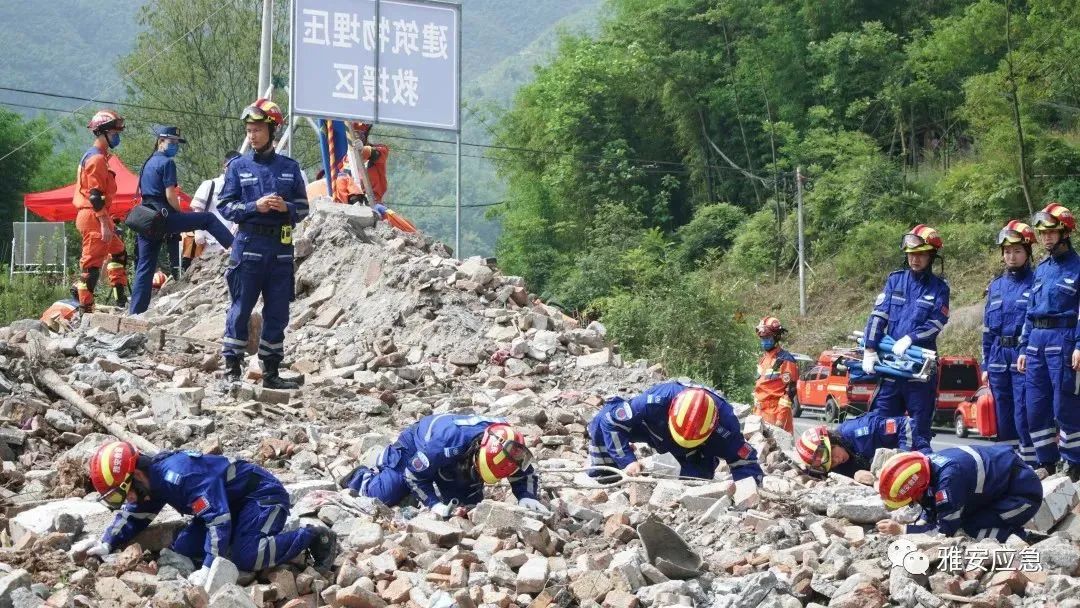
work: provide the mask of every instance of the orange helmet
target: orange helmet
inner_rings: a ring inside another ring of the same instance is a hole
[[[918,452],[904,452],[892,456],[883,466],[879,479],[879,494],[886,506],[890,509],[898,509],[914,501],[919,501],[929,487],[931,471],[929,458],[925,454]]]
[[[756,332],[759,337],[778,337],[786,331],[778,318],[767,316],[762,319],[755,328]]]
[[[163,271],[157,270],[153,276],[152,283],[152,289],[157,290],[161,289],[164,285],[168,282],[169,278]]]
[[[87,128],[91,130],[95,135],[108,130],[124,131],[124,119],[116,112],[110,109],[101,109],[95,113],[87,125]]]
[[[669,406],[668,419],[669,430],[674,441],[679,445],[685,448],[693,448],[700,445],[706,441],[716,428],[718,421],[718,404],[710,392],[702,388],[687,388],[676,395]]]
[[[795,452],[804,467],[810,471],[818,473],[827,473],[831,468],[831,459],[832,455],[831,442],[828,435],[828,427],[824,425],[808,428],[795,443]]]
[[[260,122],[264,122],[276,127],[284,124],[284,116],[277,104],[265,98],[259,98],[252,104],[246,107],[241,116],[242,121],[246,123]]]
[[[524,435],[509,425],[502,423],[492,425],[486,429],[480,441],[479,449],[476,455],[476,466],[484,482],[488,484],[494,484],[520,470],[528,469],[532,460],[532,455],[529,449],[524,445]]]
[[[904,253],[931,252],[935,252],[939,250],[943,247],[943,242],[937,230],[924,224],[919,224],[903,236],[901,248]]]
[[[1076,223],[1074,216],[1069,209],[1057,202],[1051,202],[1041,211],[1035,214],[1032,222],[1036,230],[1042,231],[1057,230],[1062,230],[1067,234],[1075,229]]]
[[[114,441],[105,444],[98,448],[89,461],[89,473],[91,481],[96,491],[101,495],[100,500],[110,508],[116,509],[123,505],[132,484],[133,476],[138,461],[139,453],[133,445],[127,442]]]
[[[997,239],[997,244],[1002,247],[1009,244],[1032,245],[1035,240],[1035,234],[1033,229],[1029,225],[1018,220],[1010,220],[999,232]]]

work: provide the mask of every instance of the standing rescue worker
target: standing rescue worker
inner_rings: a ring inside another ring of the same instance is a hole
[[[712,479],[721,460],[727,461],[735,481],[751,476],[759,485],[763,477],[756,451],[743,437],[738,420],[729,404],[713,390],[705,387],[670,381],[651,386],[643,393],[629,400],[619,397],[609,398],[588,425],[591,461],[594,466],[617,467],[633,477],[641,474],[642,466],[635,456],[632,442],[644,442],[660,453],[670,453],[681,465],[681,476]],[[602,471],[590,471],[590,475],[604,481],[611,480],[611,475]]]
[[[520,506],[547,515],[551,513],[538,501],[539,477],[531,464],[533,455],[524,444],[523,435],[501,419],[450,413],[426,416],[403,430],[395,442],[383,451],[374,468],[357,467],[340,485],[361,495],[377,499],[389,506],[395,506],[412,494],[426,507],[440,517],[449,517],[456,507],[476,505],[483,500],[485,484],[494,485],[507,478]]]
[[[175,261],[172,269],[174,278],[179,274],[179,260],[179,233],[196,229],[208,230],[227,247],[232,245],[232,234],[213,214],[202,212],[183,213],[178,196],[178,183],[174,158],[179,150],[179,145],[187,141],[180,136],[179,128],[174,126],[155,126],[153,131],[157,138],[156,149],[143,166],[139,180],[142,204],[164,215],[163,229],[167,236],[163,238],[157,235],[137,235],[137,267],[130,308],[131,315],[147,311],[151,298],[153,280],[163,239],[170,246],[169,258]]]
[[[933,273],[932,265],[943,245],[941,237],[934,228],[919,224],[904,235],[901,245],[909,268],[890,273],[881,293],[877,297],[864,333],[863,371],[868,375],[874,373],[874,367],[879,361],[877,350],[879,342],[887,335],[895,341],[892,349],[893,355],[901,356],[913,345],[935,351],[937,337],[948,321],[950,289],[947,282]],[[911,416],[915,422],[915,435],[928,444],[932,436],[931,424],[935,409],[937,378],[936,373],[925,382],[887,377],[881,377],[871,404],[871,411],[885,417]]]
[[[1030,264],[1035,232],[1028,224],[1012,219],[999,233],[997,240],[1006,270],[990,283],[987,290],[982,339],[983,379],[988,384],[995,403],[998,441],[1014,446],[1024,461],[1031,466],[1037,465],[1036,453],[1029,434],[1025,403],[1024,376],[1017,368],[1020,337],[1026,318],[1034,277]]]
[[[937,531],[949,537],[960,530],[975,539],[992,538],[1004,543],[1012,534],[1025,539],[1024,524],[1034,517],[1041,505],[1043,496],[1042,484],[1034,471],[1008,446],[964,446],[957,448],[949,448],[929,455],[918,452],[908,452],[895,455],[886,462],[879,477],[879,495],[889,509],[897,509],[914,502],[923,508],[923,517],[917,523],[904,526],[890,518],[877,523],[878,532],[889,534],[914,533]]]
[[[793,433],[792,407],[796,394],[798,375],[798,368],[794,357],[787,351],[781,348],[779,343],[786,330],[776,317],[764,317],[755,328],[764,352],[757,365],[757,378],[754,390],[754,399],[756,412],[764,421],[782,428],[789,433]]]
[[[92,313],[95,302],[94,293],[106,256],[110,258],[106,271],[115,304],[126,307],[128,282],[126,272],[127,256],[124,243],[117,233],[111,210],[116,193],[115,175],[108,167],[111,149],[119,146],[125,120],[112,110],[102,109],[93,116],[87,125],[95,137],[94,145],[85,153],[80,161],[72,204],[77,208],[76,226],[82,237],[82,250],[80,262],[80,278],[71,291],[83,311]]]
[[[150,524],[165,505],[194,518],[174,539],[171,549],[203,565],[189,580],[202,585],[214,559],[221,557],[232,560],[240,570],[253,572],[290,561],[306,549],[319,569],[330,569],[336,553],[336,538],[333,532],[324,528],[306,527],[282,533],[290,510],[289,495],[281,483],[266,469],[242,460],[190,451],[163,452],[151,457],[142,454],[129,442],[111,441],[98,448],[89,461],[89,473],[92,484],[106,506],[119,512],[98,543],[86,552],[101,557],[125,545]]]
[[[831,471],[851,478],[858,470],[870,470],[875,453],[878,448],[890,448],[905,451],[915,450],[926,453],[931,451],[930,443],[914,433],[914,421],[908,417],[885,418],[872,414],[868,414],[844,421],[831,431],[825,424],[807,429],[795,443],[795,453],[805,468],[812,473],[823,475]]]
[[[307,217],[309,208],[306,196],[306,186],[300,166],[293,159],[275,152],[273,142],[276,129],[284,124],[284,118],[276,103],[260,98],[244,110],[241,116],[252,151],[229,162],[220,196],[220,209],[223,216],[239,226],[226,275],[231,301],[226,320],[223,352],[226,362],[226,377],[233,382],[240,382],[250,315],[261,294],[263,301],[263,324],[258,353],[263,367],[263,386],[278,389],[296,389],[298,383],[280,378],[279,367],[284,355],[284,338],[289,319],[289,306],[294,295],[293,226]]]
[[[1080,369],[1080,351],[1076,351],[1076,331],[1078,311],[1080,307],[1080,258],[1071,245],[1070,235],[1077,225],[1069,209],[1056,202],[1048,205],[1033,217],[1033,224],[1048,255],[1036,268],[1026,318],[1019,342],[1018,372],[1025,373],[1025,400],[1029,433],[1035,449],[1038,466],[1052,473],[1063,458],[1063,471],[1074,481],[1080,480],[1080,398],[1076,370]]]

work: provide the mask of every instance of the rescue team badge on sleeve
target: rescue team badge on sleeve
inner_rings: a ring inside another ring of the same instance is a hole
[[[633,415],[632,409],[630,404],[625,402],[615,409],[613,413],[615,420],[623,422],[630,420]]]
[[[200,495],[191,505],[191,509],[194,515],[200,515],[205,512],[210,508],[210,504],[206,497]]]
[[[897,433],[897,421],[894,419],[887,419],[885,422],[885,433],[891,435]]]
[[[409,465],[414,471],[419,472],[425,470],[430,466],[430,462],[427,456],[423,452],[419,452],[410,460]]]
[[[739,449],[737,453],[738,457],[745,460],[750,456],[752,449],[748,443],[744,443]]]
[[[935,493],[935,503],[940,504],[947,503],[949,498],[946,490],[940,490]]]

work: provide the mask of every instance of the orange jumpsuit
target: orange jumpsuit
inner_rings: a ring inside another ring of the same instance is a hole
[[[85,153],[79,164],[76,186],[72,204],[77,208],[76,226],[82,236],[82,253],[80,261],[80,279],[76,286],[78,300],[83,310],[92,311],[94,304],[94,291],[107,255],[110,259],[107,269],[107,277],[118,301],[127,297],[123,290],[127,287],[126,265],[127,259],[125,246],[118,234],[107,242],[103,241],[101,231],[101,219],[116,230],[111,214],[111,206],[117,191],[114,173],[108,169],[109,153],[94,146]],[[104,198],[104,204],[100,210],[95,210],[91,198],[91,190],[98,190]]]
[[[761,416],[764,421],[779,427],[789,432],[793,432],[792,401],[795,395],[798,375],[798,367],[793,357],[786,350],[776,347],[764,353],[757,365],[757,378],[754,390],[754,397],[756,413]]]
[[[380,144],[365,146],[361,154],[362,158],[365,162],[370,158],[370,150],[373,148],[378,151],[378,157],[372,165],[373,166],[367,168],[367,173],[375,195],[374,200],[368,200],[372,204],[382,202],[388,188],[387,173],[387,162],[389,154],[389,149],[386,145]]]
[[[358,195],[362,194],[362,190],[351,176],[343,172],[338,174],[334,181],[333,198],[337,203],[348,204],[350,195]]]

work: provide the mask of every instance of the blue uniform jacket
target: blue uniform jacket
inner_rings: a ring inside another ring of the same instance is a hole
[[[671,454],[681,463],[695,462],[694,476],[711,478],[721,459],[727,462],[736,481],[751,476],[760,482],[764,474],[758,463],[756,451],[743,437],[738,419],[729,404],[715,392],[705,387],[719,403],[717,428],[705,442],[696,448],[688,449],[681,446],[672,439],[668,424],[668,411],[671,401],[683,390],[691,386],[675,381],[668,381],[651,386],[643,393],[628,401],[620,397],[610,398],[589,424],[588,431],[593,441],[604,445],[607,453],[621,470],[636,460],[631,442],[646,442],[658,452]]]
[[[842,438],[844,447],[851,453],[851,458],[844,463],[833,467],[830,471],[850,477],[858,470],[869,470],[877,448],[890,448],[905,451],[917,450],[929,454],[931,450],[928,440],[913,433],[913,421],[906,416],[894,417],[884,417],[871,413],[850,419],[837,426],[834,432]]]
[[[1026,348],[1032,329],[1032,320],[1038,318],[1076,318],[1080,307],[1080,293],[1077,288],[1080,284],[1080,258],[1070,245],[1064,253],[1043,259],[1035,269],[1030,301],[1024,326],[1021,336],[1019,348]],[[1075,328],[1060,328],[1060,331],[1066,332],[1066,341],[1076,341]]]
[[[957,448],[949,448],[929,455],[931,467],[931,479],[930,484],[920,504],[924,510],[925,524],[909,524],[906,529],[909,534],[936,530],[947,536],[951,535],[961,528],[965,518],[976,514],[983,508],[1008,495],[1014,466],[1021,462],[1010,445],[995,446],[964,446]]]
[[[416,423],[403,430],[387,456],[391,460],[381,464],[395,468],[404,468],[404,477],[411,491],[428,507],[457,498],[464,503],[467,496],[482,495],[484,482],[478,475],[472,460],[474,454],[472,449],[485,430],[493,424],[507,422],[503,419],[457,414],[428,415]],[[531,464],[526,470],[520,471],[508,479],[514,494],[518,499],[527,498],[538,499],[539,479]]]
[[[929,271],[917,274],[908,269],[893,272],[888,277],[883,290],[877,297],[865,331],[865,343],[867,347],[876,349],[880,340],[887,334],[895,340],[910,335],[913,345],[936,351],[936,338],[948,321],[950,289],[946,281]]]
[[[1015,363],[1018,342],[1010,346],[1001,346],[1001,338],[1019,338],[1025,323],[1034,278],[1034,274],[1030,267],[1025,266],[1016,271],[1007,271],[992,281],[988,287],[984,312],[982,343],[983,368],[991,372],[1007,372],[1010,365]]]
[[[228,220],[237,223],[246,223],[270,226],[294,225],[307,217],[309,209],[304,181],[299,164],[291,158],[270,151],[265,154],[256,154],[252,152],[232,160],[226,169],[224,183],[219,196],[219,211]],[[273,211],[261,213],[256,210],[256,201],[265,195],[276,193],[286,201],[287,212]]]
[[[163,452],[154,457],[148,471],[149,483],[149,499],[134,503],[126,503],[106,530],[102,540],[112,547],[122,546],[148,526],[166,504],[183,515],[193,515],[206,525],[205,565],[209,566],[215,557],[229,548],[233,529],[232,514],[250,499],[262,503],[289,506],[288,495],[281,483],[267,470],[248,462],[222,456],[183,451],[179,452]]]
[[[174,159],[157,150],[147,161],[141,172],[139,180],[139,187],[141,194],[145,198],[164,202],[167,187],[174,187],[178,184]]]

